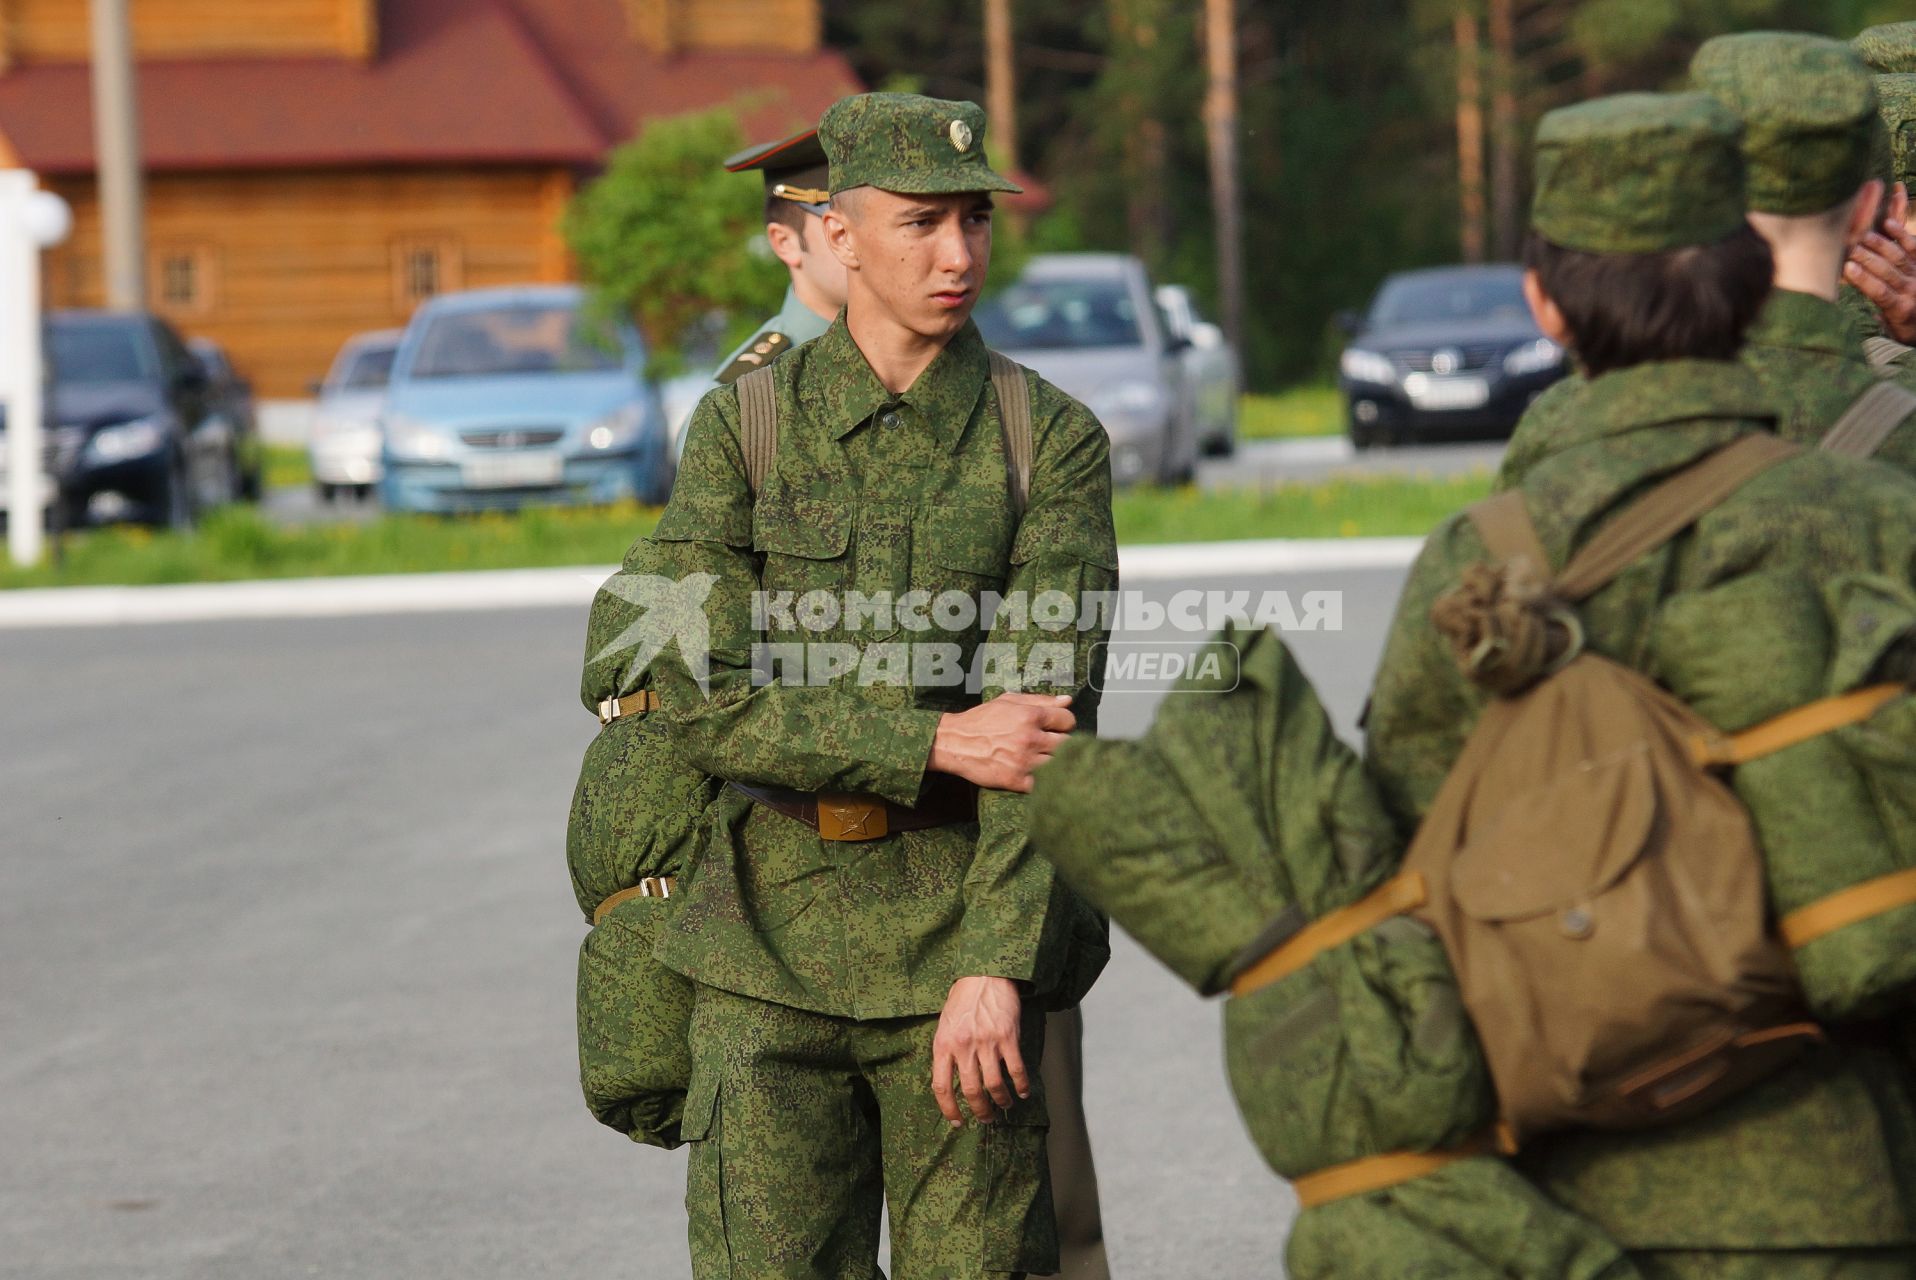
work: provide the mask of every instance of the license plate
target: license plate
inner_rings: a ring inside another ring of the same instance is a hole
[[[462,477],[465,487],[479,489],[555,486],[561,483],[563,475],[563,457],[555,452],[524,453],[468,459],[462,466]]]
[[[1417,408],[1431,410],[1462,410],[1483,407],[1489,400],[1489,386],[1487,380],[1479,377],[1438,377],[1411,375],[1405,382],[1406,393]]]

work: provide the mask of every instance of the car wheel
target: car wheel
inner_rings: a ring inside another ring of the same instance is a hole
[[[354,486],[354,494],[355,500],[359,505],[364,505],[371,501],[375,493],[375,485],[368,483]]]
[[[338,491],[336,486],[323,482],[314,482],[315,496],[320,503],[330,505],[335,501]]]
[[[183,463],[177,462],[170,470],[159,504],[159,517],[156,523],[159,527],[179,531],[191,529],[195,520],[194,497],[190,480]]]
[[[1378,436],[1373,426],[1359,423],[1352,418],[1348,423],[1348,435],[1354,449],[1364,451],[1373,448],[1378,442]]]

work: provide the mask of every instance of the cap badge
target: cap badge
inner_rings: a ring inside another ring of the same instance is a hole
[[[956,151],[962,153],[967,152],[973,143],[973,134],[969,125],[964,120],[954,120],[949,127],[949,138]]]

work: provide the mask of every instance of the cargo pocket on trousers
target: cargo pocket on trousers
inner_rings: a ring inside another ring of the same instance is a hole
[[[688,1160],[686,1199],[689,1241],[694,1273],[698,1280],[730,1279],[735,1273],[729,1244],[726,1217],[722,1114],[720,1109],[721,1081],[716,1062],[696,1061],[681,1129],[682,1138],[691,1145]]]
[[[1059,1268],[1059,1251],[1046,1145],[1049,1128],[1043,1108],[1022,1104],[1007,1118],[981,1128],[981,1153],[976,1165],[982,1237],[982,1268],[987,1273],[1054,1274]]]

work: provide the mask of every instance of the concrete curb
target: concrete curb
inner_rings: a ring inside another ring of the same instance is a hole
[[[150,586],[80,587],[0,591],[0,630],[244,619],[351,616],[552,607],[585,608],[615,565],[535,569],[383,575]],[[1121,576],[1126,586],[1257,573],[1307,573],[1406,567],[1423,543],[1418,538],[1370,538],[1366,539],[1274,540],[1136,546],[1120,550]]]

